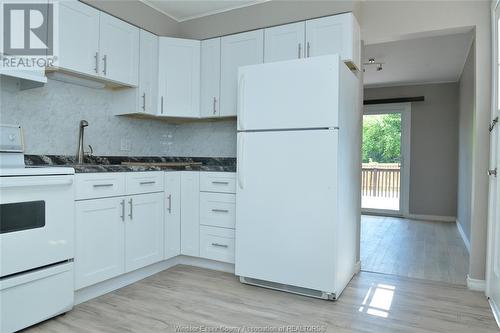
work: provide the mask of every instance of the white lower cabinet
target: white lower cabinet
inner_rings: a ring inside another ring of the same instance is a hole
[[[75,231],[76,235],[75,264],[75,289],[79,289],[105,280],[121,274],[125,272],[125,230],[124,226],[125,220],[124,211],[125,199],[122,197],[114,197],[112,198],[106,198],[81,201],[76,202],[75,212],[76,216],[76,222]]]
[[[235,233],[234,229],[221,228],[206,226],[200,226],[200,256],[204,258],[214,260],[231,263],[234,263],[235,251]]]
[[[164,236],[163,223],[164,193],[151,193],[146,194],[130,196],[126,198],[126,202],[128,211],[125,223],[125,268],[127,272],[161,261],[163,258]]]
[[[198,257],[200,255],[199,246],[199,194],[200,189],[199,172],[183,171],[181,175],[181,254],[185,255]]]
[[[180,199],[181,193],[181,172],[165,172],[165,232],[164,236],[165,242],[165,246],[164,259],[168,259],[176,256],[180,254],[181,244],[181,203]]]
[[[130,190],[137,190],[137,186],[130,187],[136,180],[144,178],[149,182],[153,182],[149,178],[163,184],[163,178],[157,179],[158,175],[163,176],[163,172],[149,172],[151,173],[107,174],[109,173],[76,175],[77,193],[79,192],[78,186],[82,185],[86,189],[112,188],[119,182],[114,180],[120,179],[131,188],[115,186],[123,191],[107,192],[110,197],[100,198],[91,198],[84,196],[84,200],[75,201],[76,226],[75,231],[75,289],[80,289],[160,261],[164,259],[164,197],[163,186],[156,192],[131,195]],[[102,193],[83,191],[87,194],[101,195]],[[155,186],[151,188],[157,190]]]

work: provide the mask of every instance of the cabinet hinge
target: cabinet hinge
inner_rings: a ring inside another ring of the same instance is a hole
[[[491,125],[489,125],[489,132],[493,132],[492,131],[496,125],[499,121],[499,117],[497,115],[497,117],[493,119]]]
[[[493,168],[495,169],[489,169],[488,172],[488,176],[492,176],[497,177],[497,168]]]

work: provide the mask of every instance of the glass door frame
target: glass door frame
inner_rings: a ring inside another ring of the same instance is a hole
[[[486,288],[485,293],[488,298],[496,320],[500,327],[500,304],[498,304],[498,281],[500,278],[500,270],[498,261],[500,242],[500,215],[500,208],[497,207],[500,185],[495,183],[500,181],[497,175],[497,180],[493,181],[490,177],[489,196],[489,201],[487,241]],[[492,24],[492,70],[493,74],[492,79],[492,91],[491,118],[500,113],[500,98],[499,94],[500,84],[500,56],[499,52],[500,44],[500,0],[492,2],[491,12]],[[499,158],[497,149],[500,149],[500,131],[497,127],[492,133],[490,155],[490,168],[495,167]]]
[[[409,201],[410,179],[410,165],[411,149],[410,145],[411,135],[411,103],[406,103],[374,104],[364,106],[363,116],[366,115],[378,115],[396,113],[401,113],[401,168],[400,175],[401,179],[400,184],[399,211],[381,209],[361,208],[362,214],[366,214],[390,216],[398,216],[402,217],[409,216]]]

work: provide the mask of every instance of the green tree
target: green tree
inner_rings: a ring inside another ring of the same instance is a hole
[[[363,138],[362,155],[363,163],[367,163],[371,161],[382,163],[399,163],[401,140],[401,115],[397,113],[392,114],[376,115],[368,115],[364,116],[363,125]]]

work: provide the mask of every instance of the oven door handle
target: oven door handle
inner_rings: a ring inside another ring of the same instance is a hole
[[[73,176],[37,176],[35,177],[4,177],[0,178],[0,188],[8,188],[42,186],[42,187],[51,186],[68,186],[73,184]]]

